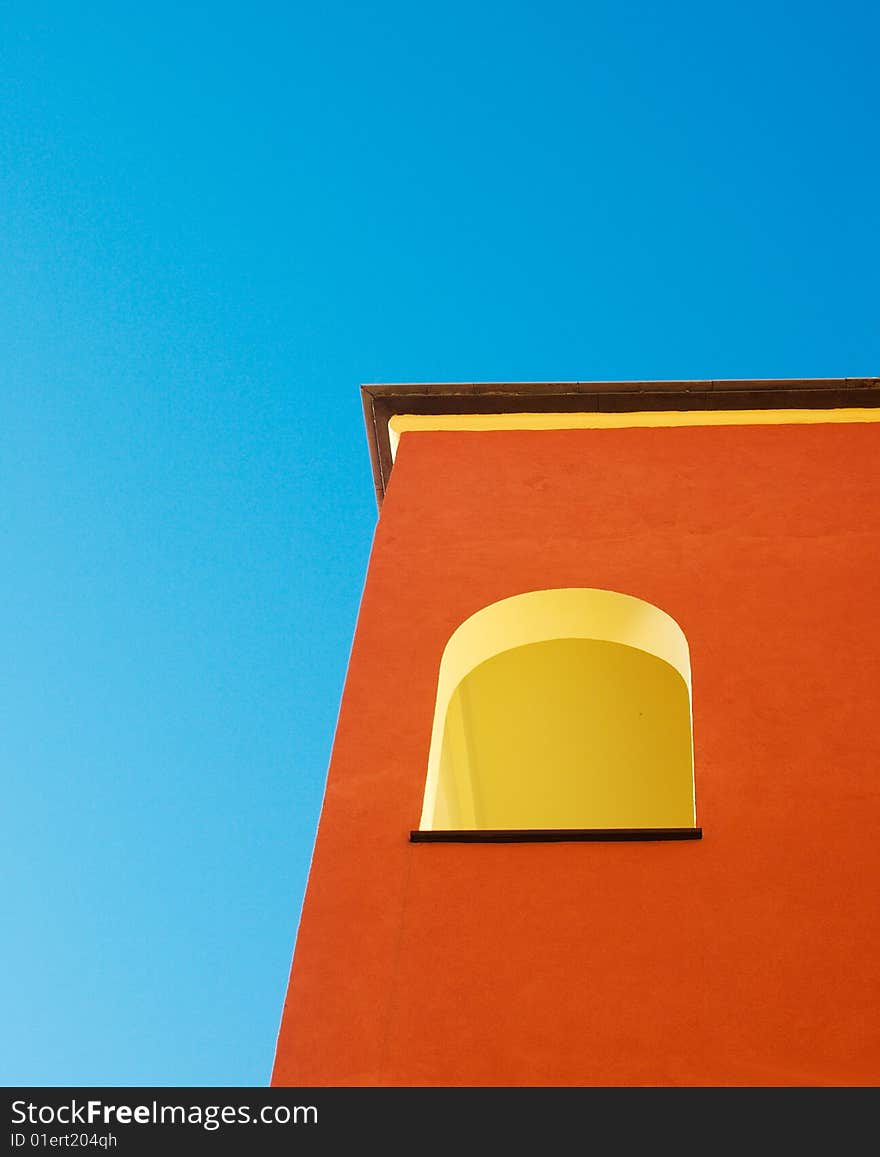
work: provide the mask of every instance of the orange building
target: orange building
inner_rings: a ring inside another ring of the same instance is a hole
[[[880,476],[880,379],[800,381],[382,385],[361,389],[380,512],[352,649],[271,1079],[275,1086],[868,1086],[880,1084]]]

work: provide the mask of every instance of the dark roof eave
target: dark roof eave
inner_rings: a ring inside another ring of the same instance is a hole
[[[880,406],[880,377],[848,378],[718,380],[479,383],[401,383],[363,384],[361,393],[377,502],[380,509],[393,465],[387,423],[394,414],[488,414],[538,412],[576,413],[585,412],[627,412],[651,410],[819,409]]]

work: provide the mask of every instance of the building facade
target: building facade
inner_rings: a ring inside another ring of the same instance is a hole
[[[362,398],[380,512],[351,653],[271,1081],[279,1086],[876,1086],[880,1077],[880,838],[880,379],[803,381],[365,385]]]

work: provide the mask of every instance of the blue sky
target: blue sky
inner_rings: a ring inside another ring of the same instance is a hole
[[[0,1082],[8,1085],[266,1085],[376,512],[359,392],[361,382],[863,376],[880,374],[880,104],[875,76],[880,10],[875,3],[520,3],[124,4],[12,1],[0,12],[0,640],[2,1031]]]

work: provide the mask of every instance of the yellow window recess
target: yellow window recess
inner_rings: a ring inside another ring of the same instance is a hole
[[[412,841],[551,839],[699,839],[695,816],[690,666],[687,642],[681,628],[668,614],[647,602],[618,592],[589,588],[530,591],[490,605],[466,620],[452,635],[442,657],[422,816]]]

